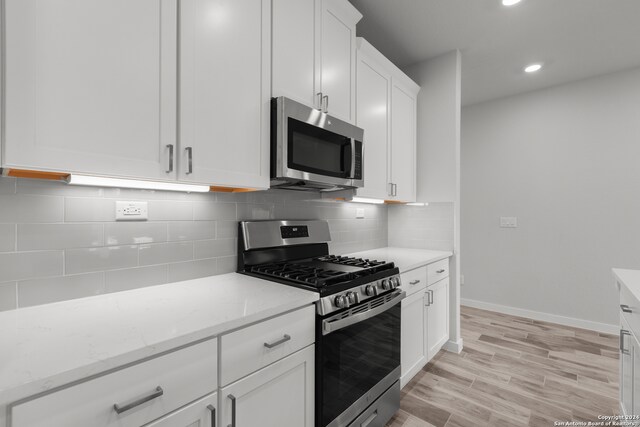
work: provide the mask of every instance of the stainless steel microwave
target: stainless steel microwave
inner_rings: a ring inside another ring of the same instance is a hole
[[[363,129],[331,116],[321,111],[284,97],[272,98],[271,111],[271,187],[301,190],[328,191],[362,187],[364,182],[363,167]]]

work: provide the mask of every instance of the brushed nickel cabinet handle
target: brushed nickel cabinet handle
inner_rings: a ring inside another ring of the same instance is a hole
[[[624,304],[620,304],[620,307],[623,312],[627,313],[631,313],[633,312],[629,306]]]
[[[173,172],[174,168],[174,146],[173,144],[169,144],[165,146],[169,149],[169,162],[168,167],[165,173],[169,173]]]
[[[264,343],[264,347],[271,349],[288,341],[291,340],[291,336],[286,334],[281,339],[276,341],[272,343]]]
[[[431,306],[434,302],[433,297],[433,290],[430,290],[428,291],[430,300],[430,304]]]
[[[142,404],[157,398],[163,395],[164,393],[163,389],[159,385],[153,393],[136,400],[132,402],[122,406],[118,404],[114,404],[113,407],[117,414],[121,414]]]
[[[625,349],[624,344],[624,336],[627,335],[631,335],[629,331],[621,329],[620,331],[619,340],[619,348],[621,353],[626,355],[630,354],[629,350]]]
[[[447,270],[443,269],[439,269],[441,270],[437,270],[436,273],[440,274],[445,272]]]
[[[232,421],[231,419],[231,424],[228,425],[228,427],[236,427],[236,398],[234,395],[230,394],[229,393],[228,397],[231,401],[232,409],[231,413]]]
[[[415,280],[410,282],[409,281],[410,285],[415,285],[419,283],[421,281],[419,280]]]
[[[324,113],[328,113],[328,104],[329,106],[328,96],[326,95],[322,97],[323,101],[323,111]]]
[[[193,148],[191,147],[186,147],[185,150],[187,151],[188,159],[188,165],[186,174],[190,174],[193,173]]]
[[[210,404],[210,405],[207,406],[207,409],[210,411],[211,415],[211,427],[216,427],[216,410],[214,406]]]
[[[322,92],[318,92],[316,95],[316,103],[318,108],[317,109],[321,111],[322,111],[323,103],[323,96]]]

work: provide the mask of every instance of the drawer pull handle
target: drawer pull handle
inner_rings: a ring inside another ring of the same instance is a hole
[[[440,274],[445,272],[447,270],[443,269],[439,269],[441,270],[437,270],[436,273]]]
[[[163,395],[164,393],[163,389],[159,385],[152,394],[150,394],[123,406],[121,406],[118,404],[114,404],[113,407],[117,414],[121,414],[142,404],[157,398]]]
[[[229,393],[228,397],[231,401],[231,407],[232,405],[231,412],[231,424],[228,425],[228,427],[236,427],[236,398],[234,395],[230,394]]]
[[[286,334],[281,339],[271,343],[264,343],[264,347],[271,349],[288,341],[291,340],[291,336]]]
[[[361,427],[366,427],[370,426],[373,421],[377,418],[378,414],[378,410],[376,409],[361,425]]]
[[[632,311],[628,305],[621,304],[620,307],[623,312],[628,313],[632,313]]]
[[[211,427],[216,427],[216,410],[214,406],[210,404],[210,405],[207,406],[207,409],[210,411],[211,415]]]
[[[419,283],[421,281],[419,280],[413,280],[415,281],[411,281],[410,284],[411,285],[415,285]]]

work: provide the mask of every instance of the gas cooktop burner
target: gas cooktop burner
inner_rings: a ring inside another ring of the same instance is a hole
[[[299,261],[273,263],[257,265],[250,267],[249,271],[255,274],[271,277],[312,286],[317,288],[326,287],[369,275],[385,270],[394,268],[394,264],[381,261],[330,255]]]

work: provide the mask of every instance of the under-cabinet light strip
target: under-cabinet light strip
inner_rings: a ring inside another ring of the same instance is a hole
[[[136,180],[113,178],[95,176],[71,174],[66,180],[68,184],[75,185],[107,187],[114,187],[138,189],[147,189],[171,191],[192,192],[210,192],[210,186],[206,185],[202,185],[162,182],[141,180]]]

